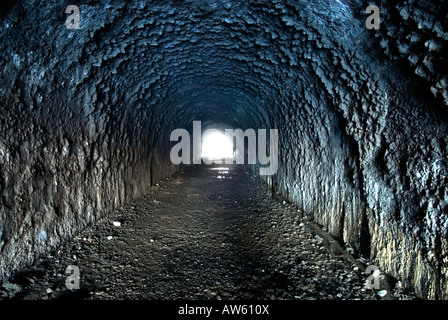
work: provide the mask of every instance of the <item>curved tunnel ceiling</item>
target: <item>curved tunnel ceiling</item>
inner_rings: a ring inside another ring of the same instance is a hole
[[[310,95],[316,96],[328,94],[320,80],[329,71],[337,75],[345,73],[344,62],[351,64],[361,56],[356,51],[365,49],[360,44],[362,39],[369,36],[359,21],[354,19],[348,6],[338,1],[326,1],[300,2],[293,5],[282,2],[214,1],[157,2],[134,1],[127,3],[123,1],[96,2],[86,1],[80,5],[81,15],[81,30],[66,31],[52,26],[60,23],[63,17],[51,13],[57,9],[63,9],[64,5],[51,2],[23,8],[45,17],[45,21],[27,32],[27,39],[9,38],[16,43],[8,49],[9,54],[15,56],[14,47],[19,43],[27,46],[27,57],[17,56],[17,63],[28,60],[32,70],[16,70],[29,74],[29,82],[45,87],[45,82],[55,81],[77,95],[82,95],[87,87],[97,87],[97,100],[110,92],[130,110],[140,105],[152,110],[154,116],[164,118],[162,127],[169,132],[173,127],[189,125],[183,119],[224,122],[233,127],[272,127],[268,116],[289,105],[280,105],[290,98],[289,103],[299,105]],[[44,58],[35,50],[43,45],[48,49],[49,56]],[[369,73],[366,61],[361,61],[364,72]],[[5,32],[14,30],[17,26],[9,26]]]

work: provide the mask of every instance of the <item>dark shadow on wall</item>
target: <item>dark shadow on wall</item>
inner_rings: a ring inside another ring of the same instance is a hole
[[[0,6],[0,19],[4,19],[5,16],[10,12],[13,7],[23,1],[21,0],[2,0]]]
[[[360,223],[360,236],[359,240],[360,246],[360,255],[366,258],[369,259],[371,255],[371,237],[369,229],[369,223],[366,210],[363,211]]]

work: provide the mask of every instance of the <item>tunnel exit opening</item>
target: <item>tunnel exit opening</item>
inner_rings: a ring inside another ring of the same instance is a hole
[[[233,142],[227,136],[223,134],[216,130],[209,133],[204,135],[202,143],[202,152],[201,156],[205,163],[215,161],[222,163],[223,159],[234,159]]]

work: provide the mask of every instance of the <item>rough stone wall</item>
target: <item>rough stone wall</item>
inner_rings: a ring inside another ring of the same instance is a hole
[[[281,144],[280,170],[276,178],[278,189],[303,208],[304,212],[338,236],[348,245],[380,267],[384,271],[398,278],[404,285],[413,287],[422,298],[444,298],[448,296],[447,277],[447,191],[446,186],[447,160],[447,134],[446,118],[443,111],[447,103],[442,101],[445,88],[434,91],[435,83],[443,74],[445,60],[441,56],[437,63],[438,67],[429,78],[421,79],[412,74],[415,70],[388,51],[381,53],[382,35],[390,26],[384,14],[381,32],[369,36],[353,27],[354,33],[345,37],[337,34],[338,24],[327,22],[323,27],[316,26],[317,17],[307,16],[313,25],[294,23],[294,28],[307,31],[309,50],[304,49],[305,45],[292,49],[308,59],[306,66],[319,80],[311,85],[302,80],[308,87],[286,91],[283,96],[289,97],[288,92],[302,92],[297,97],[283,100],[285,110],[275,126],[288,129]],[[421,42],[435,35],[432,29],[420,28]],[[426,51],[416,52],[420,57],[435,53],[426,44],[420,43],[420,47],[427,47]],[[438,15],[431,16],[433,10],[428,10],[429,19],[438,25]],[[401,45],[389,35],[389,45]],[[350,37],[359,41],[349,42]],[[360,7],[352,7],[355,13]],[[393,26],[400,23],[392,20]]]
[[[0,94],[0,180],[1,184],[0,215],[0,279],[30,263],[37,257],[70,238],[88,224],[94,222],[103,214],[122,205],[143,193],[151,184],[151,171],[157,170],[157,179],[169,175],[175,167],[152,168],[153,160],[161,161],[151,151],[157,133],[148,121],[150,115],[145,103],[132,95],[133,91],[124,91],[120,84],[125,80],[110,68],[101,68],[96,56],[88,53],[103,45],[101,55],[103,61],[120,54],[96,39],[87,28],[79,33],[64,29],[64,6],[44,1],[34,6],[27,3],[14,7],[8,18],[1,23]],[[129,100],[139,103],[129,108]],[[99,18],[94,23],[104,23]]]
[[[401,66],[400,72],[407,81],[396,78],[387,84],[392,88],[387,90],[389,106],[385,121],[386,125],[381,137],[380,149],[375,158],[379,165],[376,174],[370,170],[366,171],[364,188],[369,208],[377,221],[372,228],[372,242],[378,243],[372,254],[373,258],[378,260],[386,270],[393,270],[393,274],[400,275],[404,283],[415,286],[418,293],[423,297],[447,299],[448,293],[448,276],[447,237],[448,233],[447,200],[447,141],[446,128],[447,118],[444,111],[448,104],[448,64],[446,59],[448,51],[448,42],[447,5],[445,1],[411,1],[398,4],[383,1],[379,5],[381,13],[381,25],[380,30],[372,32],[381,48],[384,59],[392,62],[385,65]],[[392,73],[398,70],[391,67]]]
[[[104,213],[140,194],[148,186],[176,169],[169,161],[169,133],[176,128],[190,129],[194,120],[202,121],[205,127],[243,128],[279,128],[280,159],[278,175],[266,179],[311,217],[362,255],[427,298],[447,298],[447,193],[446,186],[447,120],[441,115],[447,104],[443,74],[446,33],[437,13],[422,1],[409,2],[415,12],[426,12],[409,16],[407,24],[430,17],[435,25],[410,30],[421,37],[409,48],[418,58],[412,69],[407,55],[391,49],[408,37],[405,30],[391,31],[401,23],[391,6],[383,9],[381,30],[372,32],[365,28],[365,3],[326,0],[310,1],[79,1],[82,29],[66,30],[65,25],[67,1],[23,1],[0,14],[0,107],[0,173],[2,193],[0,215],[0,278],[46,251]],[[429,77],[422,79],[414,73],[430,53],[435,66]],[[432,38],[443,47],[425,43]]]
[[[382,23],[379,30],[374,32],[382,49],[389,58],[395,61],[401,61],[428,84],[433,95],[444,100],[445,104],[448,104],[448,62],[446,58],[448,54],[448,21],[447,17],[448,5],[445,1],[433,1],[407,0],[398,4],[384,1],[376,4],[380,7],[381,19]],[[368,5],[365,0],[364,6]]]

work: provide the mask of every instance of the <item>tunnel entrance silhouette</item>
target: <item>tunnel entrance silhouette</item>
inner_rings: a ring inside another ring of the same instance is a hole
[[[226,158],[233,158],[234,154],[232,141],[223,134],[217,131],[216,131],[209,134],[203,138],[202,145],[202,151],[201,158],[212,161],[215,160],[219,161]]]

